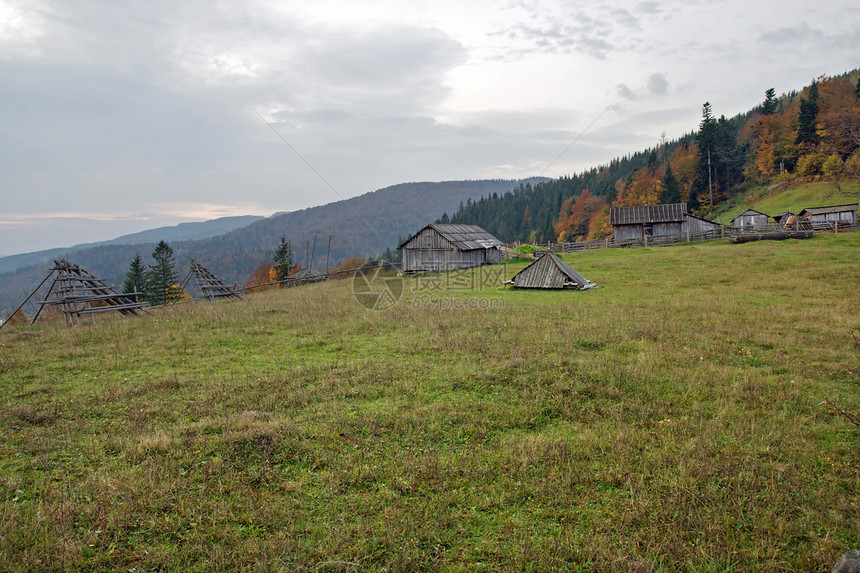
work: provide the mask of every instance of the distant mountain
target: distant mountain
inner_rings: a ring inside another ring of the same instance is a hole
[[[444,214],[456,212],[464,204],[495,193],[502,194],[525,184],[535,184],[550,180],[546,178],[532,178],[523,180],[490,180],[410,183],[399,184],[350,199],[308,209],[275,215],[219,235],[193,240],[171,240],[167,232],[150,231],[133,235],[145,242],[119,243],[120,239],[81,248],[57,249],[32,254],[28,264],[22,266],[23,254],[0,260],[0,309],[13,310],[49,272],[51,260],[60,256],[82,266],[97,276],[117,285],[122,283],[130,261],[139,253],[147,264],[151,262],[149,256],[158,240],[164,239],[173,247],[177,262],[177,274],[182,278],[186,274],[192,257],[228,283],[243,283],[252,270],[262,262],[271,260],[272,251],[282,235],[292,242],[296,261],[306,265],[313,259],[314,268],[325,269],[350,256],[373,256],[397,247],[398,242]],[[5,265],[5,259],[17,259],[13,264]]]
[[[106,245],[132,245],[148,243],[156,243],[160,240],[171,242],[188,240],[203,239],[226,233],[235,229],[246,226],[263,218],[262,216],[240,216],[224,217],[202,222],[192,222],[158,228],[121,236],[111,240],[77,245],[66,248],[58,248],[22,254],[0,257],[0,273],[12,272],[20,268],[36,265],[47,264],[57,258],[79,251]]]

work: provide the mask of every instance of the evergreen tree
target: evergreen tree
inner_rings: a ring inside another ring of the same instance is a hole
[[[660,203],[666,204],[681,203],[681,186],[672,172],[670,165],[667,165],[661,181]]]
[[[775,92],[774,88],[768,88],[765,93],[765,99],[761,106],[761,111],[762,115],[768,116],[773,115],[776,111],[777,105],[777,101],[775,97]]]
[[[286,281],[293,267],[293,252],[289,241],[282,236],[280,242],[275,248],[273,256],[275,275],[277,281]]]
[[[136,254],[130,264],[122,289],[122,293],[134,293],[132,292],[144,293],[145,289],[146,275],[146,269],[142,262],[139,254]]]
[[[858,77],[857,82],[855,88],[855,93],[858,98],[860,98],[860,77]]]
[[[817,131],[817,117],[819,109],[818,98],[818,83],[814,80],[809,88],[808,95],[806,99],[801,98],[798,119],[797,135],[795,143],[804,145],[813,146],[818,144],[819,138]]]
[[[697,137],[698,151],[698,158],[695,177],[688,201],[688,206],[691,211],[699,208],[698,193],[706,194],[711,192],[708,186],[713,178],[710,169],[715,157],[718,141],[718,125],[712,114],[710,102],[703,104],[702,116]]]
[[[156,246],[152,254],[155,264],[150,266],[146,274],[145,289],[145,298],[153,306],[173,302],[174,298],[173,286],[177,284],[178,280],[174,272],[175,262],[173,250],[165,241],[161,240]]]

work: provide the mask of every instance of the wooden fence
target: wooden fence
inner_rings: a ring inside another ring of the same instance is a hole
[[[663,246],[687,242],[696,242],[747,237],[752,240],[760,238],[767,234],[795,231],[820,232],[838,232],[858,228],[858,221],[841,221],[819,222],[801,221],[789,226],[782,225],[775,223],[770,223],[765,227],[755,229],[751,228],[738,228],[722,226],[718,229],[694,235],[650,236],[622,241],[617,241],[613,238],[599,239],[587,241],[568,243],[547,243],[545,247],[535,252],[536,256],[548,250],[555,253],[573,253],[602,248],[629,248]]]

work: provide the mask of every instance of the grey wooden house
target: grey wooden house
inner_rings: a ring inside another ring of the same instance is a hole
[[[429,224],[398,246],[402,256],[402,267],[404,272],[422,272],[468,268],[501,261],[503,243],[481,227],[474,225],[450,224]]]
[[[697,237],[711,231],[719,230],[719,224],[688,214],[686,203],[645,206],[614,207],[610,209],[610,223],[613,227],[614,239],[615,243],[622,243],[634,241],[641,241],[649,237],[662,237],[682,239],[686,237]]]
[[[582,290],[598,286],[583,277],[571,267],[562,261],[552,252],[547,251],[542,256],[519,272],[504,284],[510,284],[517,288],[548,289],[571,289]]]
[[[753,209],[747,209],[732,219],[731,227],[746,230],[764,230],[768,227],[769,216]]]

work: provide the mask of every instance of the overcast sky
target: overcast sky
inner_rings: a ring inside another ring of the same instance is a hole
[[[472,0],[276,1],[254,0],[0,0],[0,255],[73,245],[160,226],[238,214],[268,215],[337,201],[401,182],[567,175],[656,144],[663,132],[671,140],[697,128],[703,102],[710,101],[716,114],[731,116],[759,104],[767,87],[781,93],[802,87],[821,74],[834,75],[860,66],[860,8],[856,1],[755,1]]]

